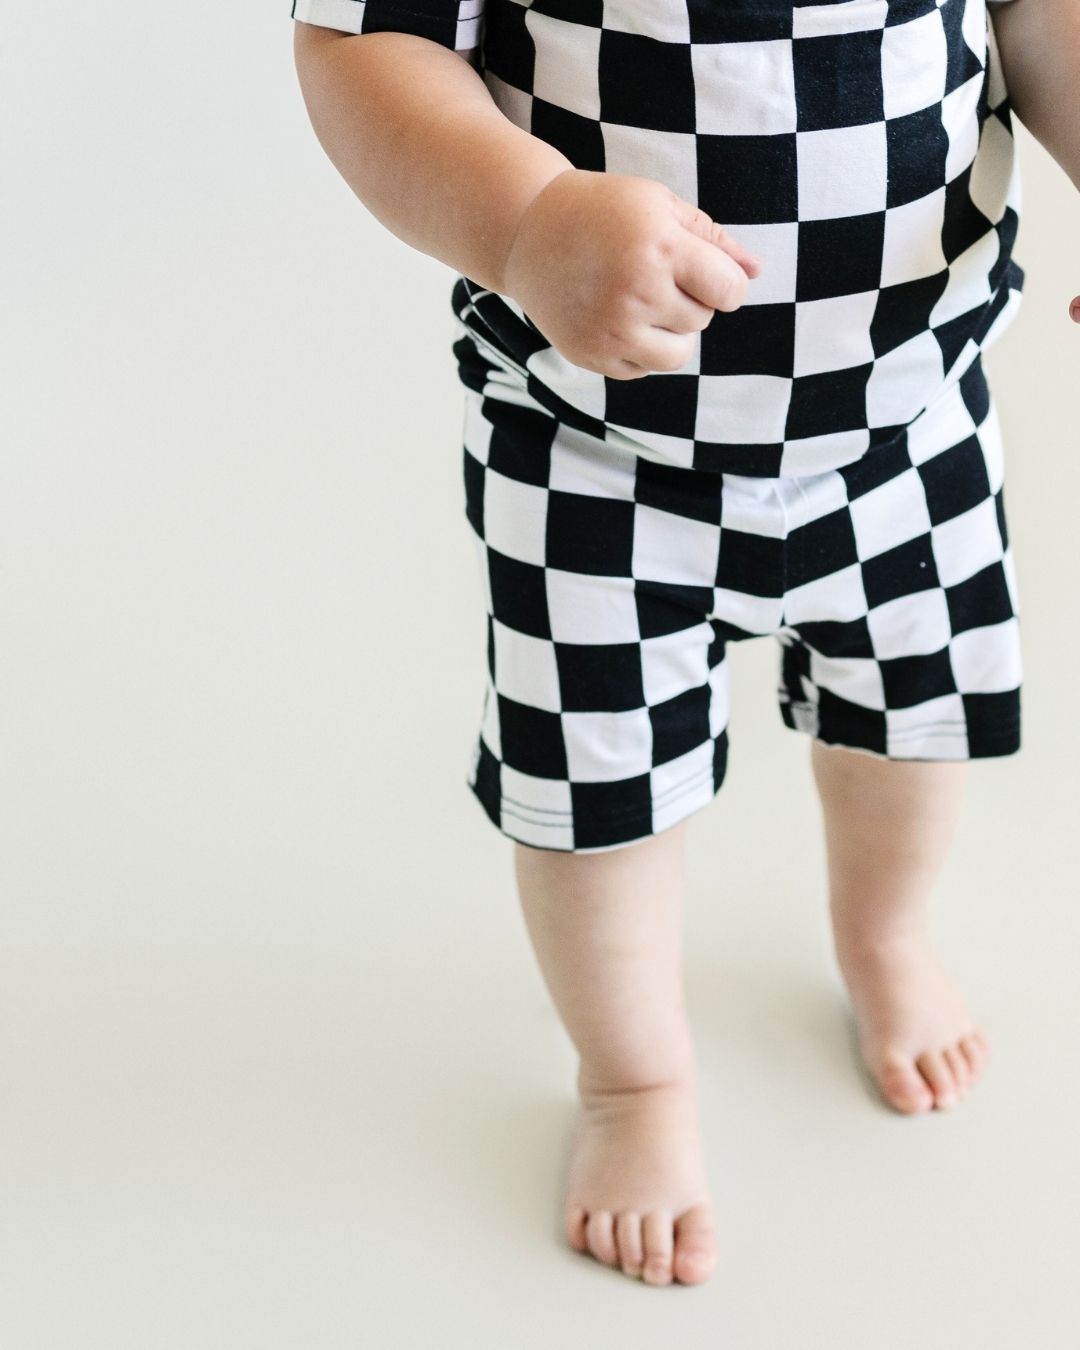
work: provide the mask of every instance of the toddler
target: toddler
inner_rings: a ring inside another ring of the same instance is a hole
[[[1080,74],[1080,20],[1072,0],[400,0],[293,0],[297,71],[315,135],[360,200],[402,240],[453,267],[454,352],[465,396],[463,483],[487,609],[487,686],[467,783],[489,819],[514,844],[516,885],[541,971],[578,1054],[578,1109],[563,1212],[568,1244],[647,1283],[703,1282],[716,1263],[717,1232],[699,1138],[695,1063],[680,976],[685,822],[721,789],[729,751],[727,643],[770,634],[778,640],[778,707],[785,725],[807,735],[824,821],[835,953],[856,1014],[862,1056],[886,1103],[903,1113],[950,1107],[982,1073],[989,1046],[929,943],[928,897],[956,827],[967,761],[1019,750],[1021,662],[1017,588],[1004,511],[1002,434],[981,358],[1016,314],[1025,274],[1012,256],[1021,199],[1011,113],[1015,111],[1080,187],[1080,121],[1062,118]]]

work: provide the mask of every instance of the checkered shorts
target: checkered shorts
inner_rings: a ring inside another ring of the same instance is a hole
[[[487,617],[486,690],[467,783],[502,833],[526,845],[573,852],[603,851],[654,835],[708,804],[724,780],[729,746],[729,642],[771,634],[779,644],[778,704],[785,725],[826,742],[892,759],[954,760],[1007,755],[1019,749],[1021,661],[1016,584],[1004,513],[1002,440],[997,412],[980,359],[897,435],[853,464],[806,476],[743,476],[658,463],[555,417],[462,334],[456,346],[465,393],[463,474],[465,511],[477,543]]]

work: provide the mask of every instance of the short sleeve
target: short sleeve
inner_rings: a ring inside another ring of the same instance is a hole
[[[419,35],[454,50],[469,50],[480,45],[480,31],[485,0],[292,0],[291,16],[294,20],[356,34],[380,31],[398,31]]]

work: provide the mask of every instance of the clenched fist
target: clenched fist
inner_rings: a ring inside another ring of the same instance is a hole
[[[693,354],[693,335],[705,329],[716,311],[734,312],[744,300],[748,279],[757,276],[763,264],[706,213],[653,178],[569,169],[554,177],[533,200],[522,216],[504,267],[504,288],[552,345],[571,363],[615,379],[636,379],[650,373],[677,371]]]

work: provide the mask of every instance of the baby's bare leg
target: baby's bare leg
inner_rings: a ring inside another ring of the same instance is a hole
[[[565,1199],[565,1233],[571,1245],[650,1283],[698,1282],[708,1277],[715,1260],[716,1237],[699,1134],[695,1061],[681,981],[684,822],[642,842],[601,853],[577,854],[515,845],[515,869],[523,913],[543,977],[579,1056],[577,1081],[580,1099]]]
[[[955,833],[966,777],[966,761],[941,762],[889,760],[813,740],[811,755],[814,775],[823,810],[828,856],[830,906],[837,959],[854,1004],[864,1058],[887,1100],[905,1113],[952,1105],[978,1077],[989,1049],[958,991],[936,957],[930,937],[929,897]]]

